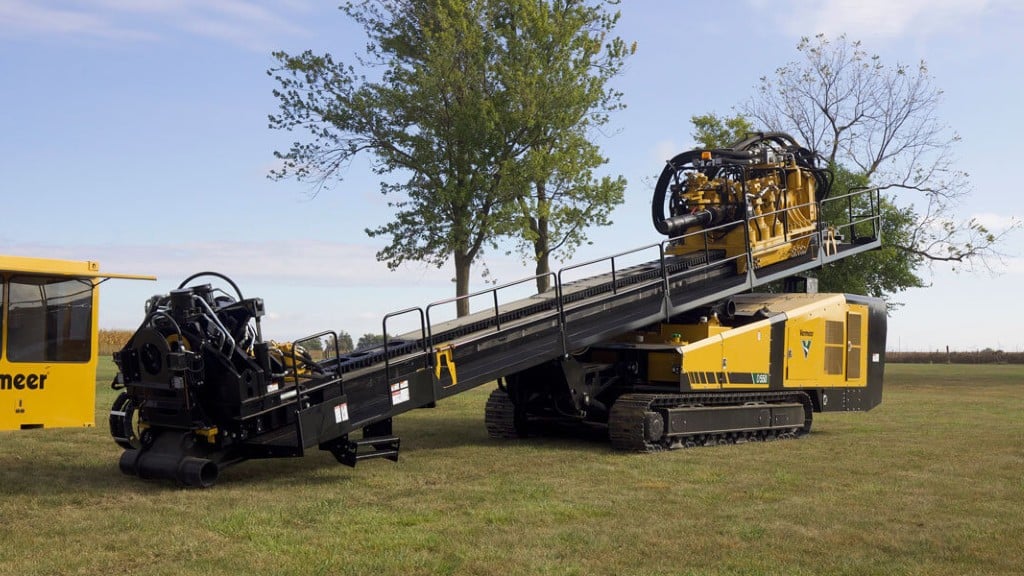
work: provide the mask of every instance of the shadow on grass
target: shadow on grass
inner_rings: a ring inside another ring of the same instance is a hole
[[[396,419],[396,434],[402,438],[402,453],[409,453],[439,449],[449,449],[465,447],[492,447],[496,449],[516,445],[545,446],[597,452],[606,452],[611,450],[606,427],[565,424],[549,422],[531,424],[529,436],[523,438],[495,439],[488,436],[483,419],[476,417],[448,417],[438,419],[435,423],[422,419],[408,424]]]
[[[58,494],[86,497],[113,494],[142,494],[191,489],[166,480],[145,480],[123,474],[118,467],[121,451],[113,447],[92,446],[33,453],[24,451],[5,459],[0,474],[0,483],[5,494],[24,496],[40,496]],[[523,447],[537,448],[559,452],[583,452],[598,454],[611,452],[606,431],[602,428],[550,424],[536,427],[537,434],[517,439],[493,439],[488,437],[482,417],[446,417],[396,420],[395,433],[402,438],[401,455],[421,454],[429,458],[430,452],[480,448],[498,450]],[[250,460],[220,469],[217,485],[252,486],[275,482],[295,481],[307,485],[332,485],[351,479],[351,474],[334,473],[333,468],[350,469],[336,461],[332,455],[313,446],[304,457]]]
[[[6,460],[0,474],[0,484],[5,495],[32,497],[44,497],[54,495],[64,498],[107,496],[114,494],[151,494],[158,492],[189,490],[196,489],[181,485],[171,480],[146,480],[123,474],[118,467],[121,452],[109,452],[107,460],[78,461],[61,458],[59,453],[45,454],[38,458],[20,457]],[[327,453],[316,453],[307,457],[266,460],[252,460],[220,469],[216,485],[229,484],[237,486],[261,485],[272,481],[299,482],[305,485],[335,484],[348,478],[334,474],[325,475],[321,473],[333,466],[343,466]]]

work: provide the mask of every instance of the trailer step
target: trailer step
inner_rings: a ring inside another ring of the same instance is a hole
[[[332,450],[337,460],[342,463],[351,467],[355,467],[358,461],[377,458],[383,458],[397,463],[400,446],[400,438],[396,436],[377,436],[375,437],[366,437],[356,440],[349,440],[341,444],[339,451]]]

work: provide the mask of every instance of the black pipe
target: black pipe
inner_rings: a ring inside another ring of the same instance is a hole
[[[677,155],[668,162],[662,172],[656,184],[652,204],[652,218],[654,226],[659,233],[669,236],[677,236],[685,227],[679,227],[685,222],[671,223],[665,214],[665,198],[671,182],[679,170],[693,164],[693,160],[700,157],[701,150],[691,150]]]
[[[168,453],[131,449],[123,452],[119,461],[119,467],[122,473],[149,480],[173,480],[185,486],[207,488],[215,484],[219,471],[217,464],[207,459]]]
[[[694,226],[699,225],[708,226],[713,219],[713,214],[709,209],[697,212],[670,217],[662,220],[659,228],[659,223],[656,219],[655,225],[659,232],[671,236],[678,236],[684,233],[688,229]]]

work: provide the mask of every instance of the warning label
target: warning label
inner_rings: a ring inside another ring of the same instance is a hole
[[[335,406],[334,411],[336,423],[340,423],[348,420],[349,418],[347,403],[342,403]]]
[[[391,385],[391,397],[393,406],[410,400],[409,385],[408,380],[405,380]]]

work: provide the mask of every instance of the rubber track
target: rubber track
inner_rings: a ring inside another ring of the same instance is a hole
[[[740,405],[750,402],[778,403],[784,401],[799,402],[804,406],[805,419],[803,427],[797,432],[797,436],[808,433],[811,429],[813,410],[810,398],[805,392],[769,392],[762,393],[651,394],[625,394],[616,401],[610,412],[608,424],[609,437],[614,448],[621,450],[639,452],[653,452],[673,447],[680,447],[680,442],[674,442],[671,446],[666,443],[668,439],[664,437],[658,442],[651,442],[646,439],[644,427],[646,413],[668,408],[690,405],[717,406],[732,405]],[[730,442],[730,436],[714,435],[718,443]],[[695,436],[710,436],[705,434]]]
[[[515,407],[505,390],[496,387],[491,393],[485,406],[485,423],[489,437],[497,439],[512,439],[521,437],[515,425]]]

